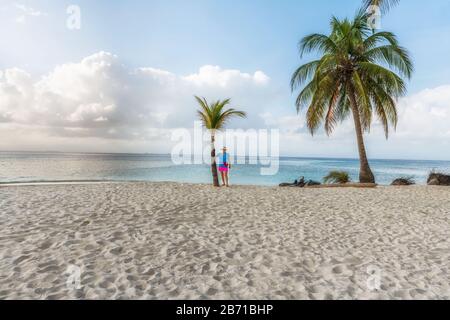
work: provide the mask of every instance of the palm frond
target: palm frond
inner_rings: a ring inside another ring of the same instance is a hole
[[[414,69],[413,64],[406,49],[400,46],[390,45],[376,47],[366,52],[364,58],[369,61],[375,62],[382,63],[388,66],[388,67],[397,71],[403,76],[409,79],[411,76]]]
[[[303,65],[298,68],[294,73],[291,80],[291,88],[293,92],[297,87],[301,85],[307,80],[311,78],[311,77],[315,72],[321,61],[322,60],[316,60]]]
[[[339,81],[336,85],[336,86],[335,90],[331,97],[329,102],[327,116],[326,114],[325,121],[325,125],[324,125],[327,135],[330,135],[338,121],[338,113],[337,111],[338,103],[340,96],[340,85]]]
[[[231,118],[235,117],[246,118],[246,112],[236,110],[232,108],[228,109],[224,109],[231,103],[231,99],[220,100],[210,103],[206,99],[195,96],[195,98],[200,106],[200,110],[197,110],[198,117],[202,122],[205,127],[210,130],[220,130],[224,128],[226,124]]]
[[[312,34],[305,37],[299,42],[299,49],[301,58],[304,54],[316,51],[322,53],[327,53],[334,52],[337,48],[337,47],[333,40],[328,36],[321,34]]]

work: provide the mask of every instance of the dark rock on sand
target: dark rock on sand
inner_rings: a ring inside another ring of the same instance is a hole
[[[279,187],[291,187],[296,186],[292,183],[283,183],[279,184]]]
[[[450,175],[448,175],[437,173],[431,173],[427,181],[427,184],[433,186],[450,186]]]
[[[294,180],[296,181],[293,183],[283,183],[278,186],[283,187],[297,187],[302,188],[306,186],[312,186],[321,185],[321,183],[311,180],[305,181],[305,179],[306,178],[302,177],[298,180]]]
[[[304,177],[302,177],[298,180],[295,180],[294,183],[282,183],[278,186],[283,187],[299,187],[301,188],[305,186],[305,181]]]
[[[321,183],[316,181],[310,180],[306,183],[306,186],[317,186],[321,185]]]
[[[305,179],[306,178],[302,177],[298,180],[300,181],[296,181],[296,186],[299,187],[304,187],[305,185]]]
[[[414,180],[406,178],[400,178],[395,180],[394,180],[391,185],[394,186],[408,186],[413,185],[415,184]]]

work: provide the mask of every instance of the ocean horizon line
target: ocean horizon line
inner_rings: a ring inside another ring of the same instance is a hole
[[[16,150],[0,150],[0,154],[29,154],[70,155],[101,155],[134,156],[159,156],[170,157],[171,153],[133,152],[96,152],[74,151],[60,151],[52,150],[38,151]],[[287,160],[291,159],[298,160],[334,160],[355,161],[359,161],[359,158],[347,157],[316,156],[296,156],[282,155],[278,157],[272,157],[268,156],[264,157],[238,156],[238,158],[253,159],[258,158]],[[450,160],[438,159],[428,159],[424,158],[420,159],[416,158],[383,158],[378,157],[374,158],[369,158],[369,162],[372,161],[405,161],[428,162],[449,162]],[[201,156],[197,154],[189,154],[190,157]]]

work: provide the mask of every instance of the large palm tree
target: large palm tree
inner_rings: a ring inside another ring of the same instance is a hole
[[[199,117],[206,129],[210,130],[211,136],[211,167],[213,179],[213,183],[215,187],[219,187],[219,182],[217,170],[216,156],[215,143],[215,135],[217,130],[223,129],[225,125],[231,118],[236,117],[246,118],[246,112],[238,111],[234,109],[225,109],[225,107],[229,105],[232,100],[228,99],[221,101],[220,100],[212,103],[208,103],[207,99],[194,96],[200,106],[200,110],[197,111]]]
[[[373,33],[367,23],[367,15],[360,11],[352,21],[347,19],[341,20],[333,17],[331,21],[331,31],[330,35],[314,34],[304,37],[299,43],[300,55],[314,51],[320,54],[321,58],[303,65],[296,70],[292,77],[291,83],[292,91],[299,86],[303,87],[296,100],[297,112],[306,107],[307,125],[313,135],[323,122],[326,133],[330,135],[337,123],[352,115],[354,123],[360,159],[360,183],[374,183],[375,179],[368,162],[363,136],[364,132],[370,130],[373,114],[377,115],[384,129],[387,139],[389,132],[389,125],[396,127],[397,121],[396,100],[406,92],[406,86],[402,77],[409,79],[413,71],[413,67],[407,51],[400,46],[394,34],[387,32],[381,32]]]

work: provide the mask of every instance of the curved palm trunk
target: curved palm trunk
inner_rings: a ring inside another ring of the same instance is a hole
[[[211,167],[213,179],[213,184],[215,187],[219,187],[219,180],[218,176],[216,159],[215,140],[215,136],[213,132],[211,135]]]
[[[375,178],[373,174],[368,161],[364,142],[362,129],[360,116],[357,104],[356,99],[353,92],[351,92],[350,97],[351,106],[355,127],[356,134],[357,138],[358,148],[360,159],[360,183],[375,183]]]

